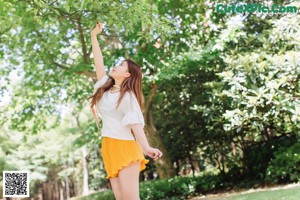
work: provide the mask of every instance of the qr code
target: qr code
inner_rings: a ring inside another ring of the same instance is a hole
[[[3,197],[29,197],[29,171],[3,171]]]

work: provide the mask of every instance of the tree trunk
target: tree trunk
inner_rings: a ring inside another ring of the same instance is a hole
[[[57,172],[56,168],[54,168],[53,173],[54,187],[54,193],[53,191],[54,195],[53,193],[54,197],[53,200],[60,200],[60,196],[58,183]]]
[[[199,163],[197,159],[192,159],[192,164],[194,167],[196,172],[200,173],[201,171],[201,169]]]
[[[86,158],[88,154],[87,152],[87,148],[85,144],[82,148],[82,161],[83,167],[82,165],[83,169],[83,195],[87,195],[89,194],[88,181],[88,171],[87,160]]]
[[[163,179],[174,177],[176,173],[171,162],[171,160],[168,152],[162,142],[161,139],[157,133],[157,131],[154,126],[153,119],[152,111],[151,110],[153,103],[156,90],[156,88],[155,84],[150,84],[150,92],[146,103],[145,104],[145,109],[144,113],[145,119],[145,133],[149,142],[151,147],[158,148],[163,154],[163,156],[156,161],[155,162],[155,163],[159,177]]]
[[[38,186],[38,200],[43,200],[43,187],[42,189],[43,185],[44,184],[39,183]]]
[[[83,145],[82,148],[82,161],[83,177],[83,190],[82,195],[84,195],[84,196],[89,194],[88,177],[88,165],[87,161],[88,151],[86,145]],[[80,113],[78,113],[75,118],[76,119],[77,127],[79,128],[81,127],[80,123],[79,118]],[[83,132],[82,135],[84,134]]]
[[[69,180],[68,176],[65,177],[66,181],[65,179],[66,183],[66,199],[69,200],[70,198],[70,191],[69,184]]]
[[[58,166],[52,166],[48,169],[50,169],[48,173],[48,180],[41,185],[39,191],[39,199],[50,200],[59,200],[60,198],[60,193],[58,183],[58,178],[57,171],[60,171]],[[40,193],[41,192],[43,193]]]
[[[60,195],[60,200],[64,200],[64,196],[63,187],[59,187]]]
[[[72,180],[71,178],[72,181],[71,182],[72,184],[70,192],[70,197],[73,197],[81,195],[79,194],[79,190],[78,183],[76,177],[77,177],[77,173],[73,173],[71,176]],[[75,167],[77,166],[75,165],[74,165]]]
[[[65,198],[68,200],[70,199],[70,191],[69,180],[68,173],[65,177],[65,184],[63,184],[63,186],[65,189],[65,195],[64,199]],[[67,160],[65,164],[64,163],[64,168],[67,169],[70,167],[69,164],[69,163]]]
[[[175,163],[175,167],[176,175],[179,175],[180,171],[180,167],[179,160],[176,160]]]

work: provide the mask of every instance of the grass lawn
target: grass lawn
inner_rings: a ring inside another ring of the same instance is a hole
[[[258,189],[254,190],[254,189],[242,192],[229,193],[223,194],[218,194],[204,197],[204,196],[196,198],[193,198],[193,200],[299,200],[300,198],[300,184],[290,184],[292,185],[288,185],[281,187],[277,187],[265,189]]]

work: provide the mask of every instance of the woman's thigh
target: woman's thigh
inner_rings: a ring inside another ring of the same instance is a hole
[[[117,200],[122,200],[122,196],[121,192],[120,181],[119,177],[113,177],[115,178],[111,178],[109,179],[111,184],[114,195],[116,199]]]
[[[123,200],[139,200],[139,178],[141,163],[141,161],[136,161],[138,162],[133,162],[131,163],[127,166],[120,170],[119,174],[118,175],[120,181],[120,185],[122,193]]]

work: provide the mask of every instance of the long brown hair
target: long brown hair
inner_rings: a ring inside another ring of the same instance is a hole
[[[130,59],[126,59],[122,62],[126,61],[128,66],[128,71],[131,75],[128,77],[122,82],[120,90],[120,97],[119,97],[116,109],[118,108],[124,95],[125,95],[125,92],[130,91],[134,93],[142,110],[144,109],[144,97],[142,91],[142,72],[140,67],[137,63]],[[104,92],[105,92],[111,89],[111,87],[115,84],[115,80],[111,77],[109,75],[109,78],[106,83],[101,86],[97,90],[92,96],[88,97],[88,101],[91,97],[92,99],[90,103],[90,108],[93,114],[93,117],[96,121],[96,123],[99,130],[98,117],[96,110],[95,112],[95,107],[96,103],[100,100]]]

